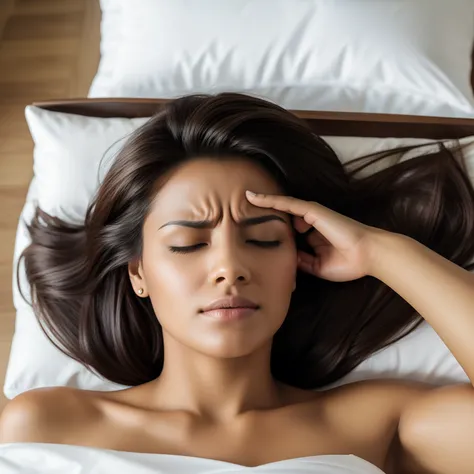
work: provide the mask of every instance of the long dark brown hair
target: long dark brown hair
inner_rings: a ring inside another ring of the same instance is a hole
[[[321,204],[369,225],[410,236],[455,263],[467,269],[474,256],[474,190],[468,178],[459,145],[441,143],[415,158],[403,159],[413,147],[402,148],[353,160],[343,165],[328,144],[311,130],[305,121],[273,103],[241,94],[224,93],[216,95],[191,95],[170,102],[131,135],[115,158],[88,208],[83,225],[68,223],[37,208],[29,229],[32,242],[23,252],[18,263],[24,258],[26,275],[31,287],[32,306],[44,332],[56,347],[88,368],[115,383],[133,386],[158,378],[162,369],[164,357],[162,330],[149,299],[138,297],[133,291],[128,272],[128,262],[141,256],[143,245],[142,227],[161,176],[175,166],[198,156],[244,156],[263,165],[289,195]],[[408,303],[379,280],[369,277],[346,283],[334,283],[299,272],[287,317],[274,337],[270,369],[276,379],[297,387],[312,389],[337,381],[373,353],[411,332],[422,320]],[[392,163],[372,174],[361,176],[361,171],[374,164],[385,163],[389,158]],[[305,247],[304,239],[297,239],[297,247]]]

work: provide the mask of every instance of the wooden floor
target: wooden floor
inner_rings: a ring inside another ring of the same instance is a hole
[[[3,386],[14,327],[15,315],[12,297],[12,262],[15,236],[19,215],[23,206],[28,186],[32,176],[32,156],[33,144],[24,117],[24,107],[35,100],[86,96],[92,79],[97,69],[99,57],[100,11],[98,0],[0,0],[0,381],[2,389],[0,396],[0,413],[7,401],[3,394]]]

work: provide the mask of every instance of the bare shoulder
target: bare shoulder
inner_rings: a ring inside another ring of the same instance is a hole
[[[68,387],[50,387],[31,390],[18,395],[6,405],[0,417],[0,443],[30,442],[47,443],[65,443],[69,433],[79,430],[98,413],[83,391]]]
[[[354,443],[360,447],[360,452],[368,459],[377,459],[386,466],[387,472],[393,472],[387,468],[396,446],[400,419],[406,408],[430,390],[432,386],[428,384],[396,380],[375,380],[350,383],[324,392],[322,397],[325,415],[328,423],[340,437],[346,439],[348,443]]]
[[[379,415],[386,413],[393,417],[398,418],[404,408],[408,404],[417,399],[423,394],[433,389],[435,386],[426,383],[388,379],[379,379],[355,382],[334,388],[324,392],[328,408],[341,412],[352,412],[354,417],[362,417],[367,415],[367,410],[372,413],[376,412]]]

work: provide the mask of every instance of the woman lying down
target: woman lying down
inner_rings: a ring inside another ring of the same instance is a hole
[[[171,102],[132,135],[114,161],[88,209],[84,226],[72,226],[38,210],[29,228],[33,241],[23,254],[37,316],[61,350],[109,380],[132,388],[109,392],[80,390],[68,387],[31,390],[14,398],[2,413],[0,443],[43,443],[81,447],[81,460],[92,447],[128,457],[127,473],[138,459],[147,459],[139,473],[223,473],[252,471],[314,473],[426,473],[461,474],[474,473],[474,389],[471,384],[441,387],[391,380],[363,381],[318,391],[342,378],[370,355],[413,330],[424,318],[437,332],[474,383],[474,275],[468,271],[474,254],[474,190],[456,154],[441,144],[437,150],[360,177],[359,172],[384,156],[342,165],[333,150],[300,119],[276,105],[243,95],[227,93],[214,96],[188,96]],[[83,472],[116,472],[105,462]]]

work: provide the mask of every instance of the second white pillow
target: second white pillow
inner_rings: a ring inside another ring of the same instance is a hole
[[[445,116],[474,116],[474,95],[470,84],[471,52],[474,40],[474,1],[423,0],[415,2],[400,0],[369,1],[365,0],[234,0],[224,2],[220,0],[102,0],[101,62],[88,97],[147,97],[174,98],[188,93],[234,91],[257,95],[294,110],[325,110]]]

